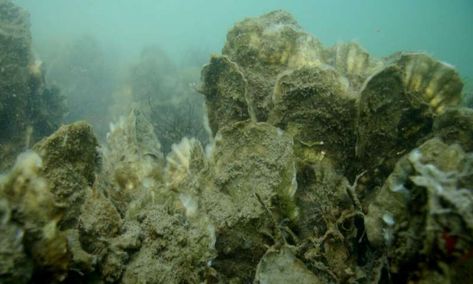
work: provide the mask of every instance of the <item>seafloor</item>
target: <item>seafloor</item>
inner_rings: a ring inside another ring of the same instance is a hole
[[[149,118],[138,107],[112,126],[103,145],[99,144],[91,126],[84,121],[60,126],[63,111],[58,90],[49,87],[31,52],[31,39],[27,13],[7,0],[0,0],[0,168],[5,172],[0,177],[0,283],[408,283],[472,283],[473,264],[473,110],[461,105],[463,84],[454,68],[425,54],[400,52],[385,58],[374,58],[356,43],[341,43],[327,48],[315,37],[303,31],[289,13],[277,11],[238,22],[229,32],[221,55],[214,55],[202,69],[200,91],[205,99],[210,144],[205,147],[196,138],[184,138],[165,156]]]

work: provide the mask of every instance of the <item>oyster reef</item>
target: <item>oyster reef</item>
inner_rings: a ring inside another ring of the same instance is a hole
[[[103,141],[97,138],[92,127],[83,120],[59,126],[64,108],[59,90],[48,85],[41,65],[33,59],[27,14],[9,1],[0,0],[0,61],[2,72],[0,79],[0,168],[5,169],[0,178],[0,283],[463,283],[472,282],[473,252],[473,110],[461,105],[463,84],[457,71],[451,66],[423,53],[400,52],[381,58],[371,55],[357,43],[348,42],[327,46],[301,28],[289,13],[279,10],[237,22],[228,33],[221,54],[213,54],[201,71],[201,83],[196,87],[205,105],[205,139],[190,136],[163,147],[151,111],[145,99],[134,105],[130,112],[113,123]]]

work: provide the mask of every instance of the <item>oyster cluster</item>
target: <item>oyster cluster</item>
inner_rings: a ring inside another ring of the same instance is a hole
[[[31,48],[31,38],[29,18],[28,13],[8,0],[0,0],[0,127],[1,131],[0,138],[0,171],[4,171],[14,164],[16,155],[28,148],[43,137],[51,134],[59,125],[65,112],[63,100],[58,89],[47,84],[45,78],[41,60],[33,55]]]
[[[473,171],[470,165],[473,137],[472,110],[460,106],[463,84],[454,68],[423,53],[399,53],[383,58],[375,58],[355,43],[342,43],[326,48],[315,38],[302,30],[287,12],[275,11],[259,17],[246,19],[236,24],[229,33],[221,55],[214,55],[202,71],[202,92],[205,96],[210,126],[216,141],[229,125],[267,123],[292,137],[297,189],[292,200],[297,215],[273,214],[277,220],[273,227],[274,243],[262,259],[255,274],[255,281],[261,283],[274,282],[274,269],[286,263],[284,276],[293,273],[292,281],[331,283],[347,282],[376,283],[390,280],[430,282],[433,278],[452,282],[461,273],[458,262],[469,258],[473,243],[468,237],[472,233],[465,218],[473,212],[471,182]],[[305,277],[305,268],[313,272],[317,280]],[[272,203],[270,208],[284,208],[278,203]]]
[[[445,283],[471,278],[473,238],[473,110],[459,106],[462,84],[455,69],[424,54],[402,53],[381,59],[372,57],[356,43],[345,43],[326,48],[313,36],[303,31],[289,14],[283,11],[275,11],[259,17],[245,19],[230,30],[221,55],[213,56],[203,69],[201,90],[206,100],[211,143],[205,147],[195,138],[184,138],[165,158],[153,127],[138,108],[112,126],[105,145],[99,148],[90,127],[81,122],[65,126],[32,148],[38,152],[20,155],[16,166],[0,180],[0,245],[9,249],[0,251],[0,280],[9,284],[47,279],[51,282],[82,281],[121,283],[378,283],[394,282]],[[22,270],[15,269],[15,264],[22,264]]]

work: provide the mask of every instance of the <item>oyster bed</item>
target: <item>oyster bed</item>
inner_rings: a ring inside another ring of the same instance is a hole
[[[342,43],[326,48],[313,36],[303,31],[291,15],[283,11],[276,11],[239,22],[230,30],[221,55],[214,55],[203,69],[200,90],[205,98],[211,143],[205,147],[195,138],[185,138],[165,156],[151,124],[138,108],[112,125],[105,145],[99,145],[91,127],[83,121],[65,125],[17,157],[15,165],[0,178],[0,282],[7,283],[293,283],[443,283],[472,281],[473,252],[473,110],[460,106],[463,85],[455,69],[424,54],[401,52],[385,58],[375,58],[355,43]],[[9,2],[0,0],[0,13],[12,15],[11,24],[22,15]],[[27,78],[29,61],[13,61]],[[0,117],[9,117],[1,106],[12,102],[0,98]],[[30,45],[28,36],[17,41]],[[2,81],[1,90],[11,91]]]

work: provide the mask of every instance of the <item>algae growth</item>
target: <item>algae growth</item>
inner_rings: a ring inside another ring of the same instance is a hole
[[[171,102],[146,105],[147,91],[134,81],[134,95],[143,98],[129,113],[112,125],[103,145],[99,145],[92,128],[83,121],[63,126],[18,156],[14,165],[0,179],[0,283],[381,283],[445,283],[471,281],[473,238],[473,111],[460,105],[462,83],[455,69],[424,54],[401,53],[385,58],[373,57],[356,43],[343,43],[327,48],[317,39],[303,30],[287,11],[275,11],[258,17],[248,18],[236,24],[229,32],[221,55],[214,55],[202,70],[202,83],[198,88],[205,100],[208,122],[207,137],[187,137],[163,150],[151,112]],[[1,64],[17,69],[17,75],[2,79],[2,91],[0,117],[13,128],[2,128],[1,150],[14,144],[26,129],[11,113],[24,114],[21,98],[28,100],[32,90],[23,88],[32,77],[29,35],[22,10],[4,0],[0,4],[2,44],[12,42],[2,48]],[[20,119],[22,123],[45,123],[44,119],[56,120],[54,114]],[[19,89],[17,100],[8,99],[13,87],[6,84],[16,84]],[[11,154],[2,153],[2,167],[9,167]],[[25,37],[7,33],[15,23]],[[47,87],[41,87],[43,96],[48,96]],[[9,129],[20,131],[18,135],[10,134]]]

